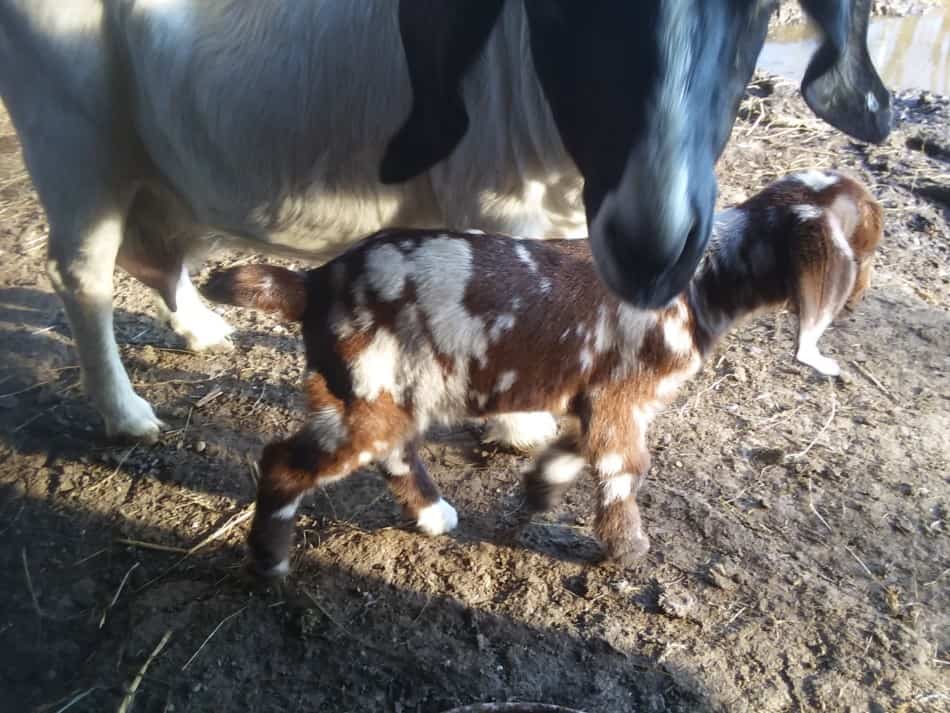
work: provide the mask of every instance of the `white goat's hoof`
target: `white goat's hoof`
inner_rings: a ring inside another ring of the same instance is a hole
[[[427,535],[434,536],[446,533],[456,528],[458,521],[457,511],[448,502],[440,498],[437,502],[423,508],[418,515],[416,525],[419,530]]]
[[[546,412],[525,412],[504,414],[494,417],[490,420],[483,440],[487,443],[495,443],[521,451],[528,451],[548,443],[557,435],[557,422],[551,414]]]
[[[814,354],[799,354],[797,358],[801,362],[813,368],[824,376],[835,377],[839,376],[841,372],[840,367],[835,360],[816,353]]]
[[[116,402],[111,413],[103,410],[102,414],[105,422],[107,436],[111,439],[137,441],[149,444],[157,442],[161,431],[166,426],[155,414],[149,402],[132,392]]]

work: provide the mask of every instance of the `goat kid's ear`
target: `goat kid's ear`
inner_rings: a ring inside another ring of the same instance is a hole
[[[813,56],[806,70],[801,89],[806,102],[816,115],[842,131],[862,141],[878,143],[886,138],[891,128],[891,96],[874,67],[867,48],[867,37],[871,0],[800,0],[804,9],[818,25],[824,34],[824,40]]]

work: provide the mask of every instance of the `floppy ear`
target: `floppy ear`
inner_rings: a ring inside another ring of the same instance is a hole
[[[801,0],[802,6],[824,32],[824,40],[813,56],[805,73],[801,88],[805,101],[818,116],[840,130],[860,140],[877,143],[886,139],[891,127],[891,97],[872,64],[867,47],[867,34],[871,0]]]
[[[383,183],[395,183],[408,180],[448,157],[467,131],[469,120],[460,91],[460,82],[483,48],[501,11],[505,0],[399,0],[399,27],[413,92],[413,104],[409,117],[388,145],[380,166],[380,178]]]

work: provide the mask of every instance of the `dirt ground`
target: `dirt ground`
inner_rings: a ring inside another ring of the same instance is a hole
[[[515,547],[497,534],[517,502],[522,456],[479,446],[477,426],[433,435],[423,457],[461,518],[452,536],[425,539],[402,523],[380,477],[369,469],[314,496],[300,518],[293,577],[283,590],[256,589],[242,574],[243,543],[253,491],[251,465],[264,442],[299,423],[300,346],[296,334],[261,314],[223,310],[239,330],[231,355],[197,355],[175,348],[174,336],[151,316],[150,295],[124,275],[118,277],[116,332],[133,380],[172,428],[156,446],[119,446],[105,442],[98,417],[82,397],[67,322],[43,270],[46,228],[7,116],[0,116],[0,695],[1,711],[113,711],[137,684],[132,711],[365,711],[434,713],[475,701],[540,700],[595,712],[950,711],[950,101],[913,92],[897,99],[898,127],[883,147],[859,145],[812,118],[791,86],[762,77],[746,102],[719,171],[723,204],[740,200],[782,173],[810,166],[842,168],[866,180],[886,208],[886,235],[872,288],[858,309],[832,326],[822,345],[845,369],[842,379],[825,379],[793,361],[795,317],[779,313],[740,326],[657,423],[650,439],[655,461],[641,499],[654,547],[643,566],[628,570],[598,564],[591,532],[592,484],[581,483],[557,512],[534,523]]]

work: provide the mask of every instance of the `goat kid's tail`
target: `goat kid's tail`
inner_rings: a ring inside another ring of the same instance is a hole
[[[306,273],[266,264],[250,264],[215,271],[200,289],[201,293],[210,300],[215,302],[279,313],[288,321],[301,321],[307,302]]]

